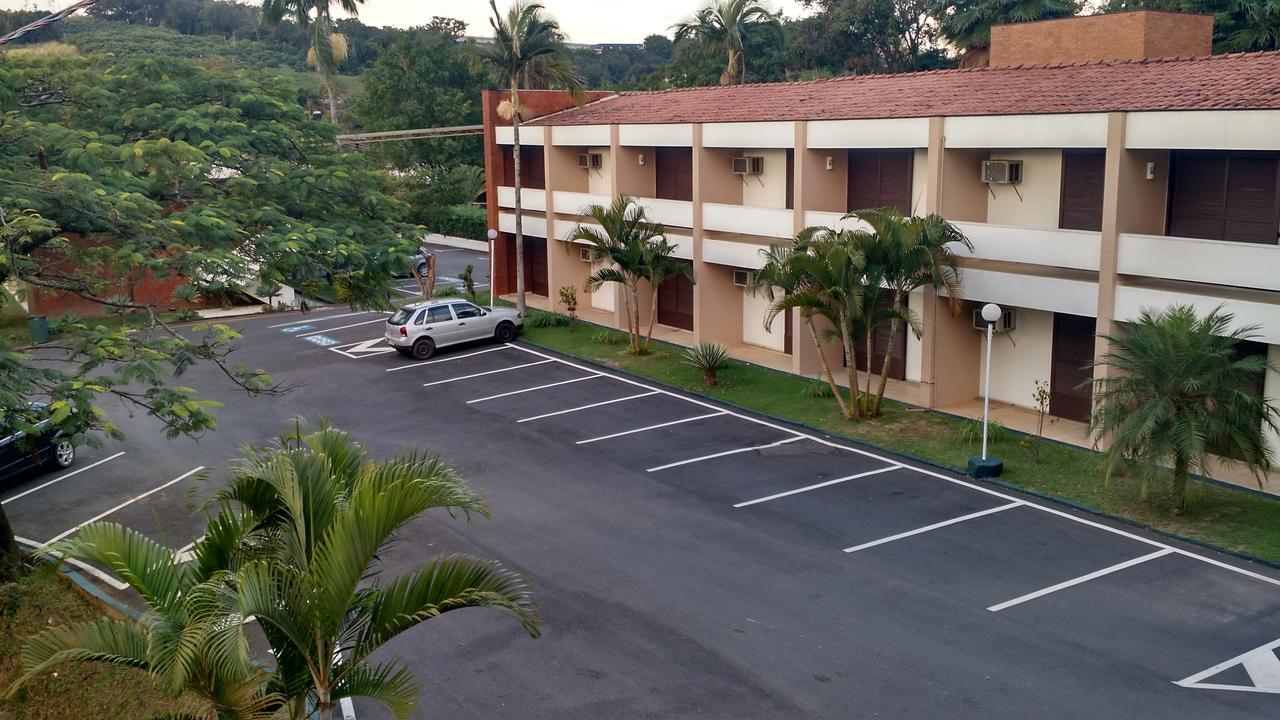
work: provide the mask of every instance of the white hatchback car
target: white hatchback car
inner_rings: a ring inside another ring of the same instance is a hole
[[[481,307],[461,299],[445,298],[403,306],[386,321],[385,340],[402,354],[421,360],[431,357],[437,348],[466,342],[493,338],[500,342],[511,342],[523,325],[523,319],[515,309],[500,307]]]

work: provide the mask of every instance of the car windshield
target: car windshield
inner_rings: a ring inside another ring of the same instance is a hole
[[[391,325],[405,325],[413,314],[415,310],[405,307],[407,308],[400,308],[387,322]]]

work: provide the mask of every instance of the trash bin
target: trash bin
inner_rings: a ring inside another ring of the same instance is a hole
[[[33,315],[26,318],[30,336],[32,341],[36,343],[44,343],[50,340],[49,324],[46,316],[42,315]]]

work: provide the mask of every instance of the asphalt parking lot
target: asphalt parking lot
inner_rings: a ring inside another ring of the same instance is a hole
[[[438,618],[395,640],[383,652],[411,666],[423,688],[421,717],[474,718],[936,718],[1261,718],[1280,712],[1280,572],[1101,521],[1061,507],[704,401],[518,343],[452,348],[425,362],[413,362],[380,345],[382,314],[331,311],[236,320],[245,342],[238,359],[301,387],[283,398],[251,399],[233,394],[203,369],[186,381],[225,402],[221,430],[198,441],[165,442],[139,417],[126,422],[127,442],[84,451],[75,467],[61,475],[31,476],[4,491],[5,508],[21,536],[42,543],[98,516],[135,525],[178,548],[189,542],[201,524],[187,512],[222,476],[236,445],[277,435],[294,415],[322,416],[366,439],[375,455],[421,446],[442,453],[488,499],[494,518],[469,522],[435,514],[412,525],[386,561],[390,571],[407,570],[439,551],[462,551],[500,560],[532,578],[539,591],[545,635],[535,642],[497,613],[465,611]],[[386,717],[377,707],[356,702],[361,719]]]

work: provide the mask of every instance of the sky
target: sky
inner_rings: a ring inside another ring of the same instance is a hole
[[[559,20],[570,41],[580,43],[639,42],[649,34],[665,34],[670,25],[690,15],[701,6],[704,0],[541,0],[542,4]],[[437,15],[458,18],[468,23],[468,34],[488,35],[489,0],[365,0],[359,15],[367,25],[407,27],[424,24]],[[0,0],[0,9],[33,8],[43,10],[64,7],[73,0]],[[780,9],[789,16],[799,16],[802,6],[800,0],[765,0],[775,9]],[[499,8],[504,10],[510,0],[498,0]]]

